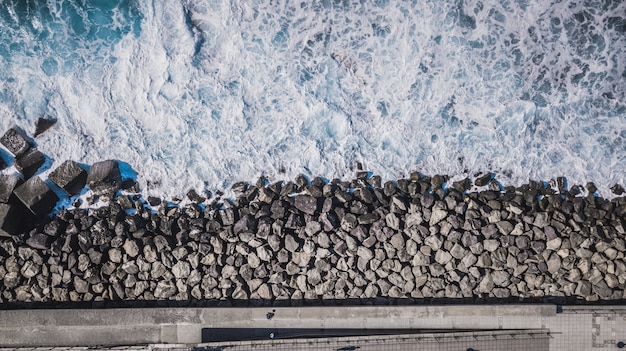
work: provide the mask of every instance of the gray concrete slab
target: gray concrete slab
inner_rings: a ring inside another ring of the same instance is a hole
[[[0,311],[0,347],[68,347],[138,345],[180,345],[184,348],[202,343],[202,331],[206,328],[260,328],[264,329],[295,328],[342,329],[399,329],[455,331],[493,331],[548,330],[550,350],[583,350],[616,349],[616,342],[626,340],[626,306],[564,306],[561,313],[557,313],[557,305],[537,305],[401,306],[320,307],[280,308],[165,308],[88,310],[28,310]],[[273,312],[273,318],[267,319],[267,312]]]

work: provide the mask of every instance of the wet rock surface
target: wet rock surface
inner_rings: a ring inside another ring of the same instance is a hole
[[[363,303],[416,303],[438,299],[481,302],[489,299],[525,301],[559,298],[572,303],[625,300],[626,281],[626,198],[619,197],[609,200],[561,189],[544,188],[544,183],[534,182],[515,188],[466,192],[470,180],[442,189],[446,177],[417,175],[384,184],[367,174],[348,181],[325,182],[317,178],[309,183],[303,176],[292,182],[238,184],[236,199],[224,200],[193,196],[202,203],[192,202],[181,207],[159,199],[150,207],[138,194],[117,194],[108,205],[100,208],[64,210],[26,233],[0,236],[0,307],[22,302],[41,303],[82,302],[95,304],[120,301],[146,302],[171,301],[212,305],[296,305],[324,303],[328,301],[359,301]],[[119,190],[119,169],[109,163],[90,169],[92,186]],[[57,180],[62,188],[83,172],[71,163]],[[25,196],[41,199],[45,189],[40,185],[20,197],[25,204],[35,203]],[[11,207],[0,205],[0,226],[9,228]],[[478,181],[486,186],[497,182],[492,173]]]

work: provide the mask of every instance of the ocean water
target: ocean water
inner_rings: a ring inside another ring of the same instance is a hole
[[[626,184],[626,1],[435,0],[421,1],[358,0],[286,1],[254,0],[3,0],[0,4],[0,131],[16,125],[31,133],[39,116],[58,119],[54,128],[37,138],[38,147],[50,157],[52,169],[68,158],[88,164],[105,159],[124,160],[137,172],[145,195],[182,196],[192,187],[199,191],[229,188],[235,181],[252,181],[262,174],[271,180],[292,179],[299,173],[331,179],[352,177],[357,162],[384,179],[395,179],[416,170],[426,174],[446,174],[459,178],[483,171],[495,171],[501,183],[517,185],[529,181],[567,176],[571,185],[594,181],[605,196],[614,183]]]

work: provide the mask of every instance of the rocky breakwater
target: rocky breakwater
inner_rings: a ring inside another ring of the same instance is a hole
[[[593,196],[581,197],[581,187],[566,188],[562,178],[551,187],[536,182],[502,189],[490,173],[474,181],[485,190],[469,193],[469,179],[446,185],[446,177],[414,174],[409,178],[381,184],[380,178],[361,171],[353,181],[297,178],[294,182],[268,183],[263,178],[255,185],[240,183],[234,187],[240,195],[232,201],[210,201],[192,191],[188,195],[192,202],[184,206],[149,198],[151,206],[137,194],[120,194],[106,206],[95,209],[65,210],[30,232],[0,240],[0,298],[2,302],[125,301],[178,300],[225,304],[303,304],[331,300],[362,299],[363,303],[414,302],[435,298],[479,300],[486,298],[535,300],[550,297],[569,297],[569,302],[624,300],[626,284],[625,231],[626,197],[609,200]],[[591,194],[595,191],[592,184],[587,184]]]

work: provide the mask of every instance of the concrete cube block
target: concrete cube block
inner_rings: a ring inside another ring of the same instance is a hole
[[[10,204],[0,203],[0,237],[10,237],[19,233],[21,227],[21,223],[23,219],[23,211],[19,208],[15,206]]]
[[[15,157],[19,156],[27,152],[33,145],[26,137],[23,133],[15,128],[10,128],[0,139],[0,143],[6,147]]]
[[[25,179],[31,178],[37,171],[45,162],[45,155],[38,150],[34,149],[16,158],[15,163],[16,168],[21,172]]]
[[[121,189],[122,183],[121,173],[118,162],[111,160],[94,163],[88,172],[87,183],[95,195],[111,194],[116,192]]]
[[[42,217],[49,214],[55,206],[59,199],[58,197],[40,177],[32,177],[23,184],[17,187],[14,191],[15,196],[37,217]]]
[[[17,176],[14,175],[0,174],[0,203],[8,203],[11,195],[16,187],[22,183],[21,179]]]
[[[49,179],[72,196],[78,194],[85,185],[87,180],[87,172],[77,163],[71,160],[67,160],[52,172],[49,175]]]

